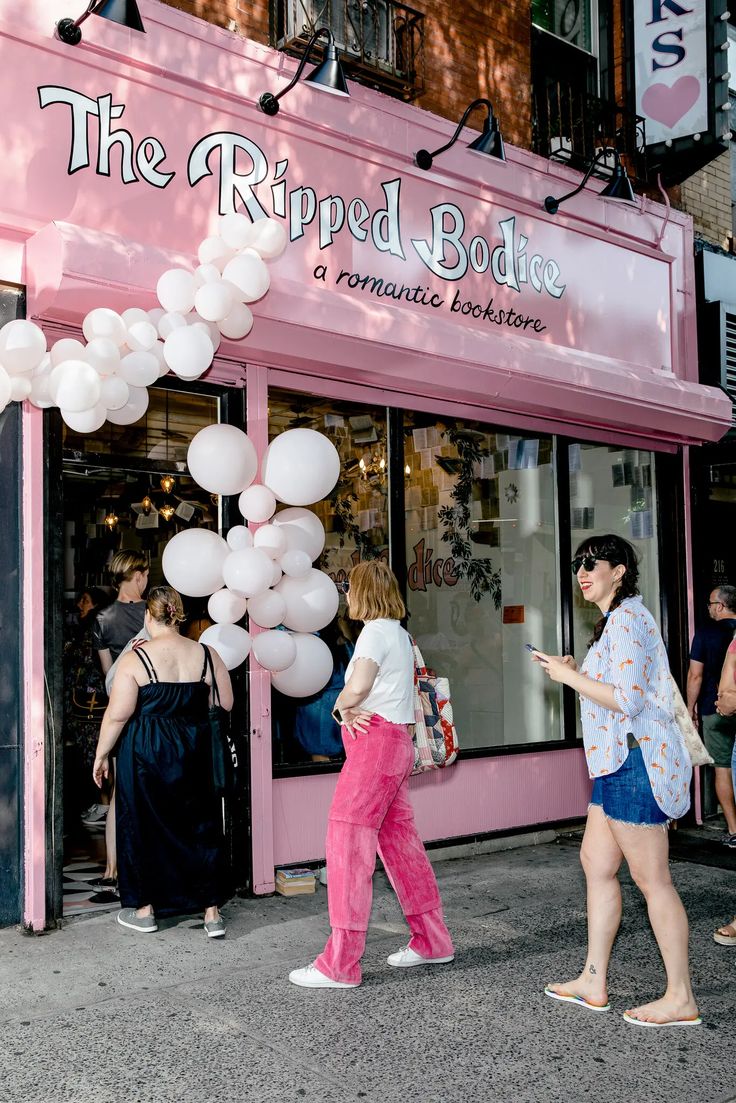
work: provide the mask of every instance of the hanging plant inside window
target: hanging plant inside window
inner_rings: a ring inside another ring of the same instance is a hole
[[[442,435],[456,448],[459,459],[459,468],[454,486],[450,493],[453,504],[440,507],[438,516],[443,529],[442,540],[450,545],[457,576],[468,580],[472,597],[477,603],[486,595],[491,597],[496,609],[500,609],[502,592],[501,573],[495,569],[491,558],[473,558],[470,530],[471,522],[470,504],[475,477],[474,466],[491,452],[481,446],[477,435],[456,425],[447,428]]]

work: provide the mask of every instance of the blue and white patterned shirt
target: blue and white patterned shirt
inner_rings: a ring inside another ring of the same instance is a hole
[[[679,818],[688,810],[692,769],[688,753],[674,717],[669,662],[659,629],[639,596],[625,599],[610,613],[602,636],[589,650],[580,671],[591,678],[613,687],[615,699],[622,712],[614,712],[585,698],[580,699],[584,743],[589,775],[594,778],[614,773],[625,761],[629,752],[627,734],[631,731],[639,743],[656,803],[668,817]]]

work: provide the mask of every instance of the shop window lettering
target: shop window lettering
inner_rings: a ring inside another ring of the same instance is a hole
[[[440,587],[444,586],[454,587],[460,578],[456,572],[455,560],[451,557],[444,559],[440,557],[434,558],[434,549],[426,545],[424,537],[413,546],[414,559],[407,571],[407,584],[411,591],[425,591],[431,586]]]
[[[320,198],[314,188],[306,184],[288,189],[288,159],[278,160],[272,168],[264,151],[247,136],[234,132],[216,132],[201,138],[190,151],[186,177],[191,188],[218,174],[219,213],[226,214],[245,209],[253,220],[271,216],[288,219],[290,241],[296,241],[310,232],[317,235],[320,250],[329,249],[339,234],[347,233],[361,243],[369,240],[375,250],[406,262],[407,256],[401,221],[401,179],[380,182],[381,197],[373,208],[363,196],[346,197],[330,194]],[[461,209],[453,203],[440,203],[429,210],[429,232],[425,238],[411,238],[411,246],[428,271],[445,281],[460,281],[469,271],[490,276],[494,283],[518,293],[527,285],[535,292],[560,300],[566,288],[557,261],[527,249],[530,240],[518,231],[515,217],[500,220],[490,237],[466,233],[466,219]],[[139,142],[127,128],[112,125],[126,112],[124,104],[115,104],[110,93],[94,99],[63,86],[41,86],[38,90],[41,109],[60,104],[69,108],[71,117],[71,140],[68,170],[70,175],[91,166],[91,141],[97,140],[96,170],[98,175],[111,176],[111,153],[125,185],[143,182],[159,189],[166,188],[177,173],[162,169],[168,153],[160,139],[148,135]],[[263,204],[270,191],[270,211]]]

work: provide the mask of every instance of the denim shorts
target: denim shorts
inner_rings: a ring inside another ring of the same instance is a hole
[[[630,746],[628,757],[615,773],[595,778],[591,797],[590,804],[601,806],[606,818],[624,823],[645,826],[657,826],[666,825],[670,818],[661,809],[655,800],[640,747],[634,740],[629,740]]]

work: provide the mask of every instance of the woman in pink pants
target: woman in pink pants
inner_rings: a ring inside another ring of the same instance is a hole
[[[310,988],[352,988],[361,984],[360,960],[364,950],[372,900],[372,880],[377,852],[396,892],[412,935],[409,945],[388,957],[389,966],[406,967],[449,962],[455,957],[451,938],[443,919],[441,901],[434,874],[415,826],[406,783],[415,761],[410,726],[414,720],[413,690],[414,664],[410,638],[399,622],[407,614],[394,574],[383,561],[363,561],[353,569],[346,587],[350,617],[365,622],[346,673],[346,684],[336,702],[335,715],[341,724],[346,760],[339,777],[329,815],[326,848],[328,880],[328,905],[332,932],[322,953],[313,963],[289,973],[291,983]]]

